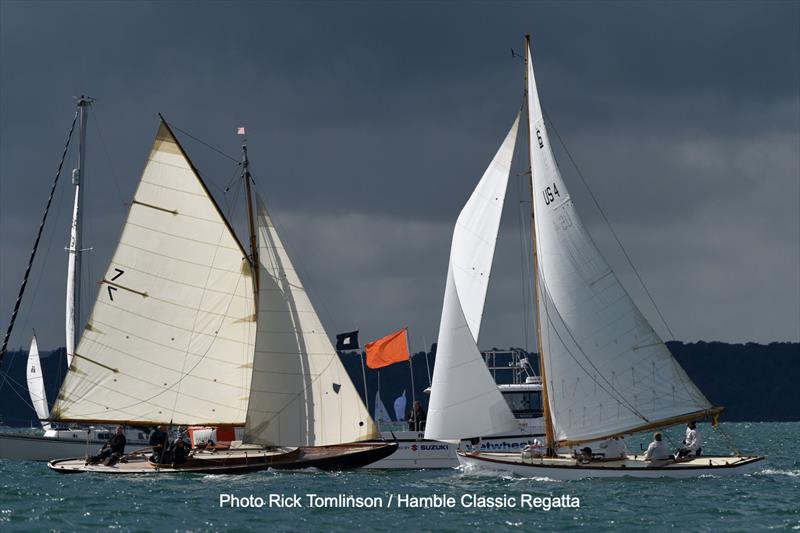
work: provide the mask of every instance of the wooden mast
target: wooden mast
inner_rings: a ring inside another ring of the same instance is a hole
[[[251,255],[251,265],[253,269],[254,279],[254,291],[256,295],[256,303],[259,290],[260,276],[260,269],[253,211],[252,204],[253,204],[251,186],[251,177],[249,169],[249,163],[247,151],[246,138],[242,146],[242,160],[243,172],[242,174],[246,189],[246,196]]]
[[[531,125],[528,89],[528,63],[530,56],[530,34],[525,34],[525,100],[526,104],[529,139],[528,145],[529,165],[528,174],[530,178],[531,208],[531,231],[534,266],[534,292],[536,319],[537,348],[539,359],[539,371],[542,383],[543,416],[545,420],[546,456],[555,456],[555,442],[548,396],[547,383],[541,335],[541,318],[539,296],[539,279],[538,260],[536,236],[535,201],[531,153]]]

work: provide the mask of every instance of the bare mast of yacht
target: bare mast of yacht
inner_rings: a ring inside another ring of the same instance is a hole
[[[250,258],[254,276],[254,291],[256,295],[256,306],[257,308],[260,276],[257,237],[253,212],[253,198],[251,184],[252,179],[249,168],[249,162],[247,148],[247,140],[245,136],[242,146],[242,178],[245,183],[249,237],[249,241],[251,254]]]
[[[79,145],[77,165],[72,174],[72,183],[75,188],[74,202],[69,245],[67,249],[69,255],[68,264],[66,300],[66,345],[67,367],[71,364],[79,336],[80,324],[81,256],[85,250],[82,249],[83,181],[85,170],[86,126],[88,118],[88,107],[94,100],[82,94],[77,100],[79,116]]]

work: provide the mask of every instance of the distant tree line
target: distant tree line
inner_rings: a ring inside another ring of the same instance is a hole
[[[765,345],[756,343],[736,344],[717,342],[687,343],[672,341],[666,344],[681,365],[713,404],[726,406],[722,421],[800,421],[800,396],[797,391],[800,374],[800,343],[774,343]],[[428,397],[423,390],[430,386],[429,373],[433,372],[436,348],[435,343],[427,355],[428,368],[426,368],[426,352],[417,352],[412,358],[415,388],[412,395],[410,368],[408,364],[402,363],[383,368],[379,371],[367,369],[368,405],[373,414],[375,397],[379,387],[382,400],[390,414],[394,417],[393,401],[405,391],[410,409],[413,396],[427,409]],[[9,353],[4,361],[2,371],[8,375],[0,378],[0,415],[4,424],[10,426],[27,426],[37,422],[26,388],[26,372],[27,351],[19,350]],[[53,404],[66,371],[64,348],[42,353],[42,366],[49,403]],[[359,352],[344,352],[340,357],[358,391],[363,395],[363,382]],[[497,374],[499,382],[510,382],[510,375]],[[536,354],[528,354],[535,371],[538,360]]]

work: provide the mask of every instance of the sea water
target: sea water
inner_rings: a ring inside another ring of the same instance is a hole
[[[317,471],[285,472],[268,471],[247,475],[186,475],[164,474],[142,476],[68,475],[51,472],[44,463],[0,460],[0,531],[80,531],[91,530],[140,531],[433,531],[508,530],[661,531],[666,530],[711,531],[800,530],[800,422],[796,423],[729,423],[721,425],[744,452],[768,455],[764,470],[755,474],[725,478],[709,477],[686,480],[656,479],[652,480],[614,479],[563,482],[460,469],[428,470],[361,470],[331,473]],[[703,423],[704,449],[722,452],[729,440]],[[628,449],[636,453],[646,440],[629,439]],[[673,444],[680,439],[681,427],[669,432]]]

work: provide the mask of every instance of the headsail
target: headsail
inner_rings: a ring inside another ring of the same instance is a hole
[[[426,439],[455,440],[468,437],[487,436],[518,430],[518,424],[487,368],[477,345],[486,295],[519,123],[518,115],[504,141],[459,216],[454,230],[437,349],[425,435]]]
[[[711,410],[711,405],[682,369],[622,286],[595,245],[579,217],[554,159],[544,121],[535,81],[530,53],[527,49],[527,66],[530,142],[539,278],[539,316],[549,404],[555,439],[561,442],[579,442],[649,427]]]
[[[260,266],[261,270],[258,306],[258,322],[252,383],[246,428],[246,441],[267,445],[302,446],[318,446],[351,442],[373,438],[378,434],[375,425],[331,343],[298,276],[263,203],[256,195]]]
[[[41,369],[41,363],[35,334],[32,338],[27,363],[27,384],[30,397],[36,413],[39,420],[46,420],[49,415],[48,403]]]
[[[243,425],[249,399],[256,323],[252,273],[246,254],[211,196],[167,125],[162,121],[139,183],[118,245],[102,283],[91,315],[53,409],[51,420],[111,422]]]

